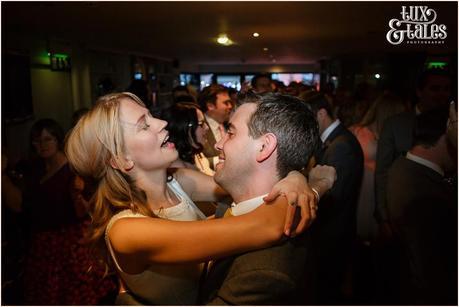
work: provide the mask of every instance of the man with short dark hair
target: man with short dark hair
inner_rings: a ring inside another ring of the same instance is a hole
[[[355,136],[342,125],[339,120],[334,117],[331,106],[323,94],[318,94],[310,97],[305,101],[311,106],[319,125],[320,137],[322,146],[315,156],[317,163],[333,166],[336,170],[338,177],[336,182],[328,194],[323,197],[316,221],[311,229],[313,233],[316,251],[318,255],[318,282],[317,286],[318,304],[329,304],[334,305],[343,303],[343,294],[341,290],[344,281],[345,271],[351,255],[351,251],[356,234],[356,209],[363,172],[363,153],[360,145]]]
[[[215,143],[221,139],[224,128],[224,123],[228,121],[230,115],[233,107],[231,97],[230,99],[228,89],[223,86],[215,84],[207,87],[203,89],[198,98],[198,101],[202,110],[205,114],[205,117],[210,129],[209,133],[207,135],[207,142],[204,147],[203,151],[204,155],[208,158],[212,168],[214,168],[214,164],[217,160],[218,152],[215,148]]]
[[[394,236],[401,245],[401,266],[402,270],[400,287],[401,299],[397,304],[408,305],[457,305],[457,198],[457,191],[443,179],[445,172],[456,170],[457,177],[456,161],[457,155],[456,148],[451,144],[446,135],[448,112],[448,108],[444,107],[418,115],[415,120],[413,139],[413,146],[406,155],[398,158],[389,169],[387,184],[387,198],[388,219],[394,232]],[[399,276],[392,276],[397,281]]]
[[[273,91],[273,90],[271,86],[271,78],[269,74],[257,74],[252,78],[251,83],[252,88],[255,93],[260,94],[271,92]]]
[[[224,217],[246,214],[263,203],[263,198],[270,190],[272,186],[291,171],[304,169],[314,151],[319,140],[318,127],[313,115],[303,101],[293,97],[276,94],[248,97],[230,118],[228,132],[215,147],[220,151],[219,162],[216,166],[215,181],[230,193],[234,201],[231,207],[224,213]],[[280,305],[304,303],[306,298],[310,298],[314,294],[302,293],[305,273],[311,264],[308,232],[295,238],[287,240],[276,246],[218,260],[212,265],[203,288],[204,303],[222,305]],[[310,185],[313,180],[310,176]]]
[[[387,226],[386,187],[387,181],[387,171],[395,159],[404,154],[412,147],[412,136],[415,116],[433,109],[440,106],[444,106],[448,104],[451,97],[451,78],[447,71],[439,69],[431,69],[421,73],[417,80],[416,93],[418,101],[414,110],[402,113],[389,118],[385,122],[378,141],[376,160],[375,178],[376,206],[375,216],[385,234],[390,236],[390,230]]]

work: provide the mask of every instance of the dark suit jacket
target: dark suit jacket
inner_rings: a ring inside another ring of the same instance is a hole
[[[304,279],[305,274],[310,274],[309,270],[313,270],[312,266],[306,266],[306,262],[310,263],[309,257],[312,257],[308,250],[309,235],[306,233],[296,238],[287,240],[279,245],[218,260],[212,265],[202,288],[203,302],[212,305],[278,305],[301,304],[307,299],[309,294],[303,291],[306,287]]]
[[[341,304],[340,295],[340,289],[344,280],[345,270],[355,236],[356,230],[356,208],[363,172],[363,152],[355,136],[340,123],[332,132],[327,139],[322,150],[316,156],[316,161],[320,164],[332,166],[336,169],[337,179],[332,189],[321,198],[316,220],[311,227],[314,245],[314,252],[318,254],[317,261],[317,286],[318,304]]]
[[[360,144],[353,134],[340,123],[328,137],[325,142],[325,147],[316,156],[317,163],[332,166],[336,169],[337,179],[330,191],[321,199],[316,221],[312,226],[319,229],[321,238],[329,240],[340,240],[345,236],[353,235],[355,231],[356,207],[361,182],[363,174],[363,153]]]
[[[421,304],[434,305],[457,305],[457,200],[453,188],[443,181],[441,175],[429,168],[400,156],[393,164],[388,173],[387,194],[388,215],[390,223],[401,246],[403,258],[401,267],[406,269],[401,276],[402,282],[402,304],[417,305]]]
[[[401,113],[391,117],[385,121],[378,141],[376,161],[375,180],[375,195],[376,203],[375,216],[378,222],[383,222],[387,220],[386,188],[387,182],[387,174],[388,170],[394,161],[400,156],[406,153],[412,146],[412,136],[416,115],[414,109],[413,111]]]

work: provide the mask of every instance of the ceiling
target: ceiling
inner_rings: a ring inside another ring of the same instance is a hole
[[[216,64],[273,64],[303,64],[316,62],[320,59],[350,53],[428,51],[432,53],[446,53],[457,52],[457,2],[417,2],[435,9],[437,16],[435,23],[447,25],[448,36],[445,44],[436,46],[392,46],[386,40],[389,19],[400,18],[401,5],[410,5],[405,2],[195,2],[184,2],[2,2],[2,35],[26,34],[49,39],[58,39],[83,44],[91,48],[104,48],[159,56],[169,59],[176,59],[183,63]],[[218,34],[224,32],[236,43],[231,46],[222,46],[215,43]],[[261,34],[257,39],[252,36],[253,31]]]

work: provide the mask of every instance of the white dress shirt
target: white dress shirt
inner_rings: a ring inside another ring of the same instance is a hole
[[[325,143],[325,142],[328,137],[333,131],[340,123],[340,121],[341,120],[337,119],[328,127],[327,127],[321,135],[320,137],[323,143]]]
[[[220,141],[220,140],[222,137],[219,129],[220,123],[219,123],[215,120],[207,115],[205,115],[206,120],[215,138],[216,142]]]
[[[264,203],[263,199],[267,194],[260,196],[247,200],[241,202],[237,204],[233,202],[231,205],[232,216],[236,216],[246,214],[254,210],[262,204]]]
[[[410,152],[407,152],[406,157],[407,159],[417,163],[425,166],[433,170],[438,173],[443,177],[444,176],[444,172],[440,166],[430,161],[415,155]]]

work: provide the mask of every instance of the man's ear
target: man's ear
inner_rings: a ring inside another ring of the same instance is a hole
[[[214,110],[216,108],[215,104],[208,102],[207,104],[206,102],[207,109],[210,110]]]
[[[261,137],[260,140],[260,146],[259,151],[256,156],[256,161],[258,162],[262,162],[269,158],[274,152],[276,150],[277,146],[277,138],[275,134],[271,133],[267,133]]]

